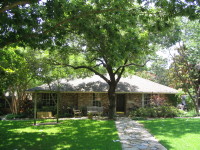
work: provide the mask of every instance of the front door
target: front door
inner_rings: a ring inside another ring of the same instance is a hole
[[[116,105],[116,111],[119,112],[125,112],[125,94],[117,94]]]

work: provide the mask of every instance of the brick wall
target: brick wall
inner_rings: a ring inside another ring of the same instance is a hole
[[[108,114],[109,104],[108,94],[106,93],[101,93],[101,97],[102,107],[104,108],[103,112],[104,110],[104,114]]]
[[[93,93],[78,93],[78,107],[79,109],[83,107],[92,106],[93,97]]]
[[[67,107],[76,108],[80,109],[85,108],[88,106],[92,106],[93,104],[93,93],[61,93],[60,108],[60,109],[64,111]],[[142,107],[142,94],[138,94],[130,93],[125,95],[125,110],[126,114],[128,114],[131,108],[135,107],[133,106]],[[108,95],[107,93],[98,93],[98,100],[102,101],[101,102],[102,107],[104,107],[104,112],[107,113],[109,104]],[[159,94],[159,99],[163,100],[167,100],[168,99],[166,95],[162,94]],[[39,94],[38,99],[38,106],[40,102],[40,98],[41,94]],[[39,109],[39,106],[38,107]]]

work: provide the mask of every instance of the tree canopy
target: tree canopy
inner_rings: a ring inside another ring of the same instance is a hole
[[[67,34],[71,31],[70,27],[70,23],[74,21],[78,22],[82,19],[87,21],[94,16],[98,14],[103,14],[116,13],[123,12],[129,14],[133,16],[138,15],[139,9],[143,13],[157,13],[157,16],[162,17],[163,25],[167,23],[167,20],[173,17],[180,16],[187,16],[191,19],[199,19],[199,0],[188,0],[184,1],[176,0],[171,1],[163,0],[139,0],[131,1],[127,0],[123,1],[111,1],[105,0],[101,1],[97,0],[93,0],[89,1],[81,0],[74,1],[74,0],[67,1],[63,0],[50,0],[46,1],[38,0],[11,0],[7,1],[0,1],[0,17],[1,21],[0,26],[0,49],[7,45],[14,44],[12,43],[23,45],[28,44],[33,46],[31,47],[45,47],[44,45],[50,44],[51,46],[53,37],[61,37]],[[158,12],[147,12],[151,8],[156,8]],[[136,9],[136,7],[130,8],[136,4],[141,6]],[[131,7],[127,8],[128,4]]]

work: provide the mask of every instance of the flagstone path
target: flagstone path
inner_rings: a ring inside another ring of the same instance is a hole
[[[114,141],[117,142],[121,142],[123,150],[168,150],[157,141],[159,140],[157,140],[141,125],[135,121],[131,120],[130,118],[124,117],[118,117],[116,121],[115,121],[118,132],[119,138],[120,136],[120,141]]]

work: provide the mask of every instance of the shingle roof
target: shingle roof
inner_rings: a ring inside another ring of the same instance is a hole
[[[59,82],[60,91],[65,92],[107,92],[108,90],[108,85],[103,79],[96,75],[93,76],[82,79],[75,79],[73,80],[61,79],[57,82],[58,81],[55,81],[50,84],[51,88],[51,90],[47,84],[45,84],[28,90],[26,90],[30,92],[37,91],[50,91],[50,90],[54,91],[58,91],[58,84]],[[127,77],[125,78],[121,78],[121,79],[117,86],[116,91],[116,92],[135,93],[161,93],[172,94],[177,93],[177,90],[160,84],[151,81],[134,75],[134,76]]]

